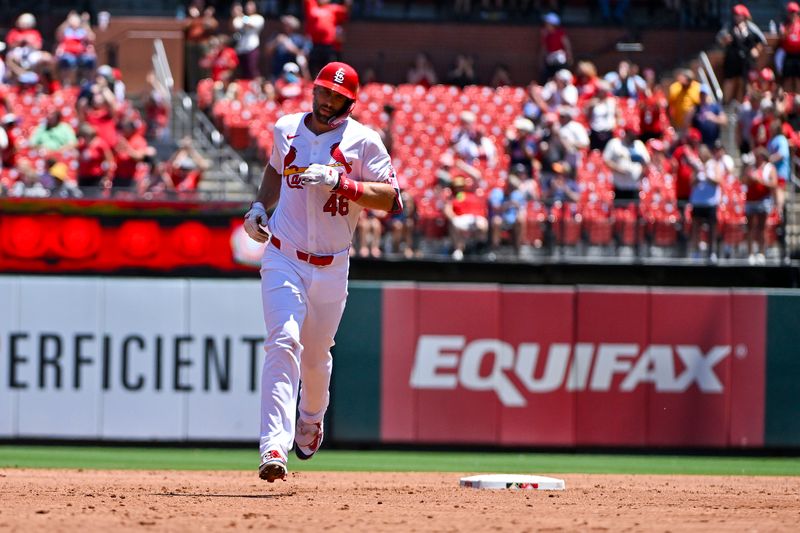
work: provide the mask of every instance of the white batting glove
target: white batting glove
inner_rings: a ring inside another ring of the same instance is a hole
[[[268,217],[264,205],[260,202],[254,202],[251,206],[250,210],[245,214],[244,221],[244,228],[249,237],[260,243],[265,243],[269,235],[261,228],[267,226]]]
[[[333,189],[337,188],[339,184],[340,178],[339,172],[332,167],[325,165],[317,164],[313,164],[308,167],[306,171],[300,175],[301,181],[303,185],[321,185]]]

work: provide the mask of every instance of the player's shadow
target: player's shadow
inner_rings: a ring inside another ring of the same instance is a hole
[[[268,499],[292,496],[296,493],[292,492],[271,494],[225,494],[203,493],[184,493],[168,492],[166,493],[160,493],[152,494],[153,496],[170,497],[188,497],[197,498],[201,497],[220,498],[238,498],[261,499]]]

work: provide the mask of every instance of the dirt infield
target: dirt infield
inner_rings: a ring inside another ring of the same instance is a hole
[[[270,484],[259,481],[255,472],[104,471],[0,469],[0,532],[41,530],[56,531],[135,530],[184,531],[256,530],[271,529],[294,531],[346,530],[355,531],[555,531],[559,530],[662,531],[796,531],[800,518],[800,477],[746,477],[555,475],[566,480],[566,492],[495,491],[458,488],[458,474],[404,473],[292,473],[287,481]]]

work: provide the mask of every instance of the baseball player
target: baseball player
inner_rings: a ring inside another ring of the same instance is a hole
[[[286,478],[288,453],[293,445],[298,459],[307,460],[318,450],[323,438],[323,418],[328,405],[332,360],[330,351],[345,306],[350,244],[362,208],[399,212],[402,208],[399,188],[389,155],[378,134],[350,117],[359,89],[358,75],[350,65],[334,61],[322,68],[314,82],[312,112],[283,116],[275,124],[273,150],[255,201],[245,216],[244,227],[250,237],[259,242],[267,243],[261,265],[261,283],[264,318],[267,332],[261,387],[260,478],[270,482]],[[294,420],[299,393],[299,420]],[[274,212],[268,218],[267,211],[274,206]]]

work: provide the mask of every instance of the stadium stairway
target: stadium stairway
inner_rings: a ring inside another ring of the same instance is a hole
[[[251,202],[257,187],[257,168],[246,161],[227,143],[222,135],[203,112],[198,109],[195,100],[183,92],[178,92],[173,98],[171,125],[172,139],[180,139],[190,135],[196,148],[204,158],[211,162],[210,168],[204,172],[203,177],[198,186],[198,193],[204,198],[210,200],[221,200],[235,202]],[[175,149],[175,141],[169,141],[169,147],[155,147],[170,152]]]

